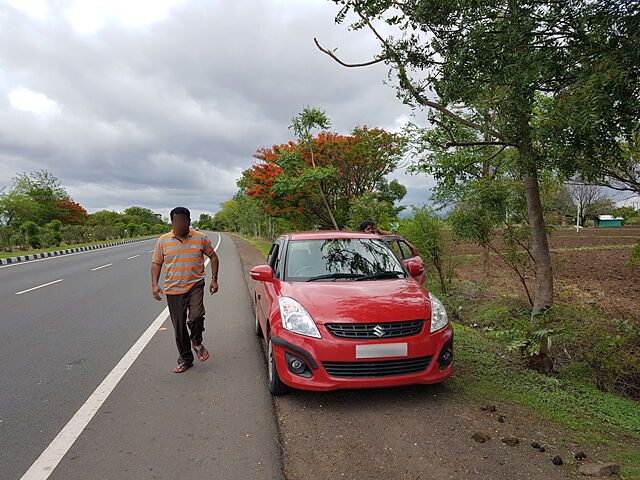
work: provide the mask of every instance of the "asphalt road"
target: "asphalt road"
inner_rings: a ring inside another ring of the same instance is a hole
[[[177,356],[170,320],[166,319],[158,330],[51,474],[51,479],[196,478],[282,478],[272,401],[266,389],[263,358],[252,330],[253,310],[234,243],[223,234],[208,233],[214,245],[220,237],[220,293],[204,298],[207,311],[204,340],[213,357],[179,376],[171,372]],[[163,310],[167,303],[153,300],[150,293],[149,266],[153,240],[0,268],[0,462],[0,479],[20,479]]]

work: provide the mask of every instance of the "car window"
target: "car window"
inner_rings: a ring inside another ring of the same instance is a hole
[[[400,242],[397,240],[390,240],[392,241],[388,241],[388,243],[391,248],[398,257],[398,258],[402,259],[404,258],[403,253],[399,244]]]
[[[297,240],[289,241],[287,246],[286,281],[306,281],[314,277],[333,274],[348,276],[353,274],[353,278],[332,278],[331,280],[349,281],[358,276],[376,275],[385,272],[401,272],[399,276],[406,277],[404,269],[402,264],[385,241],[380,239],[348,239],[306,240]]]
[[[273,265],[274,259],[277,255],[278,247],[279,249],[279,244],[277,243],[273,243],[268,253],[267,258],[267,264],[271,266],[273,269]]]
[[[280,272],[282,264],[282,257],[283,259],[282,251],[282,247],[280,242],[278,242],[276,249],[273,254],[273,258],[272,267],[274,274],[274,278],[280,278]]]
[[[398,244],[402,253],[401,258],[406,259],[412,258],[415,256],[411,247],[406,242],[402,241],[398,241]]]

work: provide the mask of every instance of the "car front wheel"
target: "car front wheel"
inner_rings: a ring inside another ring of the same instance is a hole
[[[279,376],[275,360],[275,357],[272,340],[269,337],[268,346],[267,358],[268,368],[268,384],[269,390],[272,395],[276,396],[281,395],[287,393],[291,388],[282,382]]]

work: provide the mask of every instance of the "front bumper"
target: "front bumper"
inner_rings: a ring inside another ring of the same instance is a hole
[[[435,333],[424,332],[410,337],[382,340],[357,340],[336,338],[322,325],[318,325],[322,338],[318,339],[295,334],[281,328],[271,332],[275,359],[279,376],[284,383],[296,389],[321,391],[356,388],[372,388],[420,384],[430,384],[445,381],[453,372],[452,360],[445,368],[441,363],[445,363],[442,353],[449,348],[453,355],[453,331],[450,325]],[[411,361],[431,356],[427,368],[420,372],[391,376],[372,376],[352,378],[332,376],[322,362],[349,362],[350,366],[357,362]],[[378,345],[396,343],[407,343],[407,356],[368,359],[356,358],[356,345]],[[290,360],[292,354],[303,360],[308,365],[304,375],[292,373],[287,362],[287,356]]]

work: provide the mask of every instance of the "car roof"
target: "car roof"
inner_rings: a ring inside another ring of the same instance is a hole
[[[378,239],[383,238],[377,234],[369,234],[361,232],[345,231],[303,231],[301,232],[292,232],[282,235],[281,238],[287,238],[290,240],[315,240],[338,239]]]

